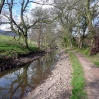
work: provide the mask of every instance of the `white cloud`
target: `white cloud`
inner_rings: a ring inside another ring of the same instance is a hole
[[[10,31],[11,29],[10,30],[10,25],[8,24],[4,25],[0,25],[0,30],[6,31]]]
[[[42,8],[45,8],[45,9],[50,8],[54,6],[48,5],[48,4],[52,4],[53,3],[53,0],[34,0],[34,2],[37,2],[37,3],[31,3],[31,7],[29,9],[35,9],[36,7],[39,7],[42,6]],[[10,28],[10,25],[9,24],[6,24],[6,25],[5,24],[4,25],[0,25],[0,30],[5,30],[6,31],[6,30],[11,30],[9,29]],[[31,19],[32,16],[31,16],[30,11],[25,13],[25,16],[27,16],[26,21],[27,19]],[[15,20],[17,20],[17,23],[20,23],[21,22],[20,15],[18,15],[16,17],[14,17]],[[3,19],[3,21],[7,21],[7,19],[6,18]],[[43,5],[43,4],[46,4],[46,5]],[[14,13],[16,13],[16,11]],[[42,5],[39,4],[42,4]],[[38,4],[37,3],[38,3]]]
[[[4,22],[5,24],[0,25],[0,30],[9,31],[10,31],[10,25],[5,22],[9,22],[7,18],[3,15],[1,13],[0,17],[1,19],[1,23]]]
[[[33,3],[31,4],[31,8],[33,8],[34,10],[34,8],[42,6],[42,7],[46,9],[47,8],[51,8],[52,6],[50,4],[54,3],[53,2],[53,0],[41,0],[43,1],[39,0],[35,0],[33,1],[37,3]],[[49,4],[50,5],[48,5],[48,4]]]

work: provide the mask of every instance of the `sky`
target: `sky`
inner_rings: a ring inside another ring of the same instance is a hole
[[[35,0],[33,1],[39,3],[44,4],[42,3],[48,4],[52,4],[53,2],[52,1],[54,0],[41,0],[43,1],[39,0]],[[33,8],[39,7],[41,5],[34,3],[32,5]],[[46,8],[50,8],[52,6],[50,5],[44,5],[41,7]],[[46,3],[46,1],[47,1],[47,2]]]
[[[26,12],[26,14],[28,17],[28,18],[32,17],[30,15],[30,11],[31,9],[35,9],[36,7],[40,7],[41,5],[40,4],[32,3],[29,5],[29,10],[30,8],[29,12]],[[17,7],[16,5],[14,10],[15,11],[13,11],[16,18],[20,23],[20,18],[19,13],[20,11],[19,10],[20,8],[18,4],[17,3]],[[8,24],[4,25],[0,25],[0,30],[6,30],[6,31],[11,29],[9,29],[10,25]],[[47,4],[49,3],[50,4],[54,3],[51,1],[53,0],[35,0],[33,1],[39,3],[44,4],[42,3],[48,1]],[[53,6],[48,5],[44,5],[42,6],[44,9],[49,8]],[[15,2],[22,2],[19,0],[15,0]],[[96,21],[97,21],[97,19],[93,20]],[[95,0],[97,1],[99,0]],[[5,18],[4,20],[6,20]]]
[[[13,10],[16,20],[20,21],[20,15],[19,17],[20,12],[19,14],[20,10],[20,5],[18,3],[14,8],[14,10]],[[29,10],[29,12],[26,12],[26,14],[28,17],[28,18],[32,17],[30,15],[30,11],[31,9],[35,9],[36,7],[40,7],[41,5],[40,4],[32,3],[31,3],[28,8]],[[9,27],[11,26],[8,24],[4,25],[6,24],[2,25],[0,25],[0,30],[10,31]],[[33,1],[39,3],[44,4],[42,3],[48,1],[47,4],[50,3],[52,3],[52,0],[35,0]],[[42,6],[44,9],[52,7],[49,5],[44,5]],[[16,0],[15,2],[22,2],[20,0]],[[6,21],[5,17],[4,20]]]

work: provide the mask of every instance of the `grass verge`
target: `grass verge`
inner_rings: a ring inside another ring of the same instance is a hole
[[[21,55],[27,54],[31,52],[35,52],[39,50],[37,47],[29,46],[30,49],[26,49],[24,46],[20,45],[19,41],[20,42],[22,42],[14,39],[13,38],[13,37],[8,36],[0,35],[0,59],[2,59],[7,58],[5,59],[9,58],[13,58],[18,56]]]
[[[38,51],[38,48],[36,47],[30,47],[30,49],[26,49],[25,47],[18,45],[12,44],[0,43],[0,58],[7,58],[5,59],[9,58],[13,58],[18,56],[21,55],[29,54],[30,52],[34,52]]]
[[[84,90],[85,84],[84,73],[81,65],[76,56],[71,52],[69,52],[70,57],[73,69],[73,75],[72,82],[71,83],[73,88],[72,91],[72,95],[70,99],[86,99],[86,94]]]

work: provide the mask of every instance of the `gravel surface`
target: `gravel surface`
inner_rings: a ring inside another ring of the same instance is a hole
[[[51,75],[49,75],[49,76],[44,82],[31,92],[26,96],[28,97],[24,97],[21,99],[70,99],[72,88],[70,85],[72,76],[71,73],[72,73],[72,69],[70,63],[69,55],[66,53],[64,52],[66,51],[60,51],[60,56],[59,60],[56,65],[55,69],[53,70]]]

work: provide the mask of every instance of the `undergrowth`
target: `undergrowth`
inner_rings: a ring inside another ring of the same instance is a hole
[[[98,67],[99,67],[99,53],[98,53],[94,55],[91,55],[90,57],[90,48],[88,47],[80,51],[82,53],[92,62]]]

